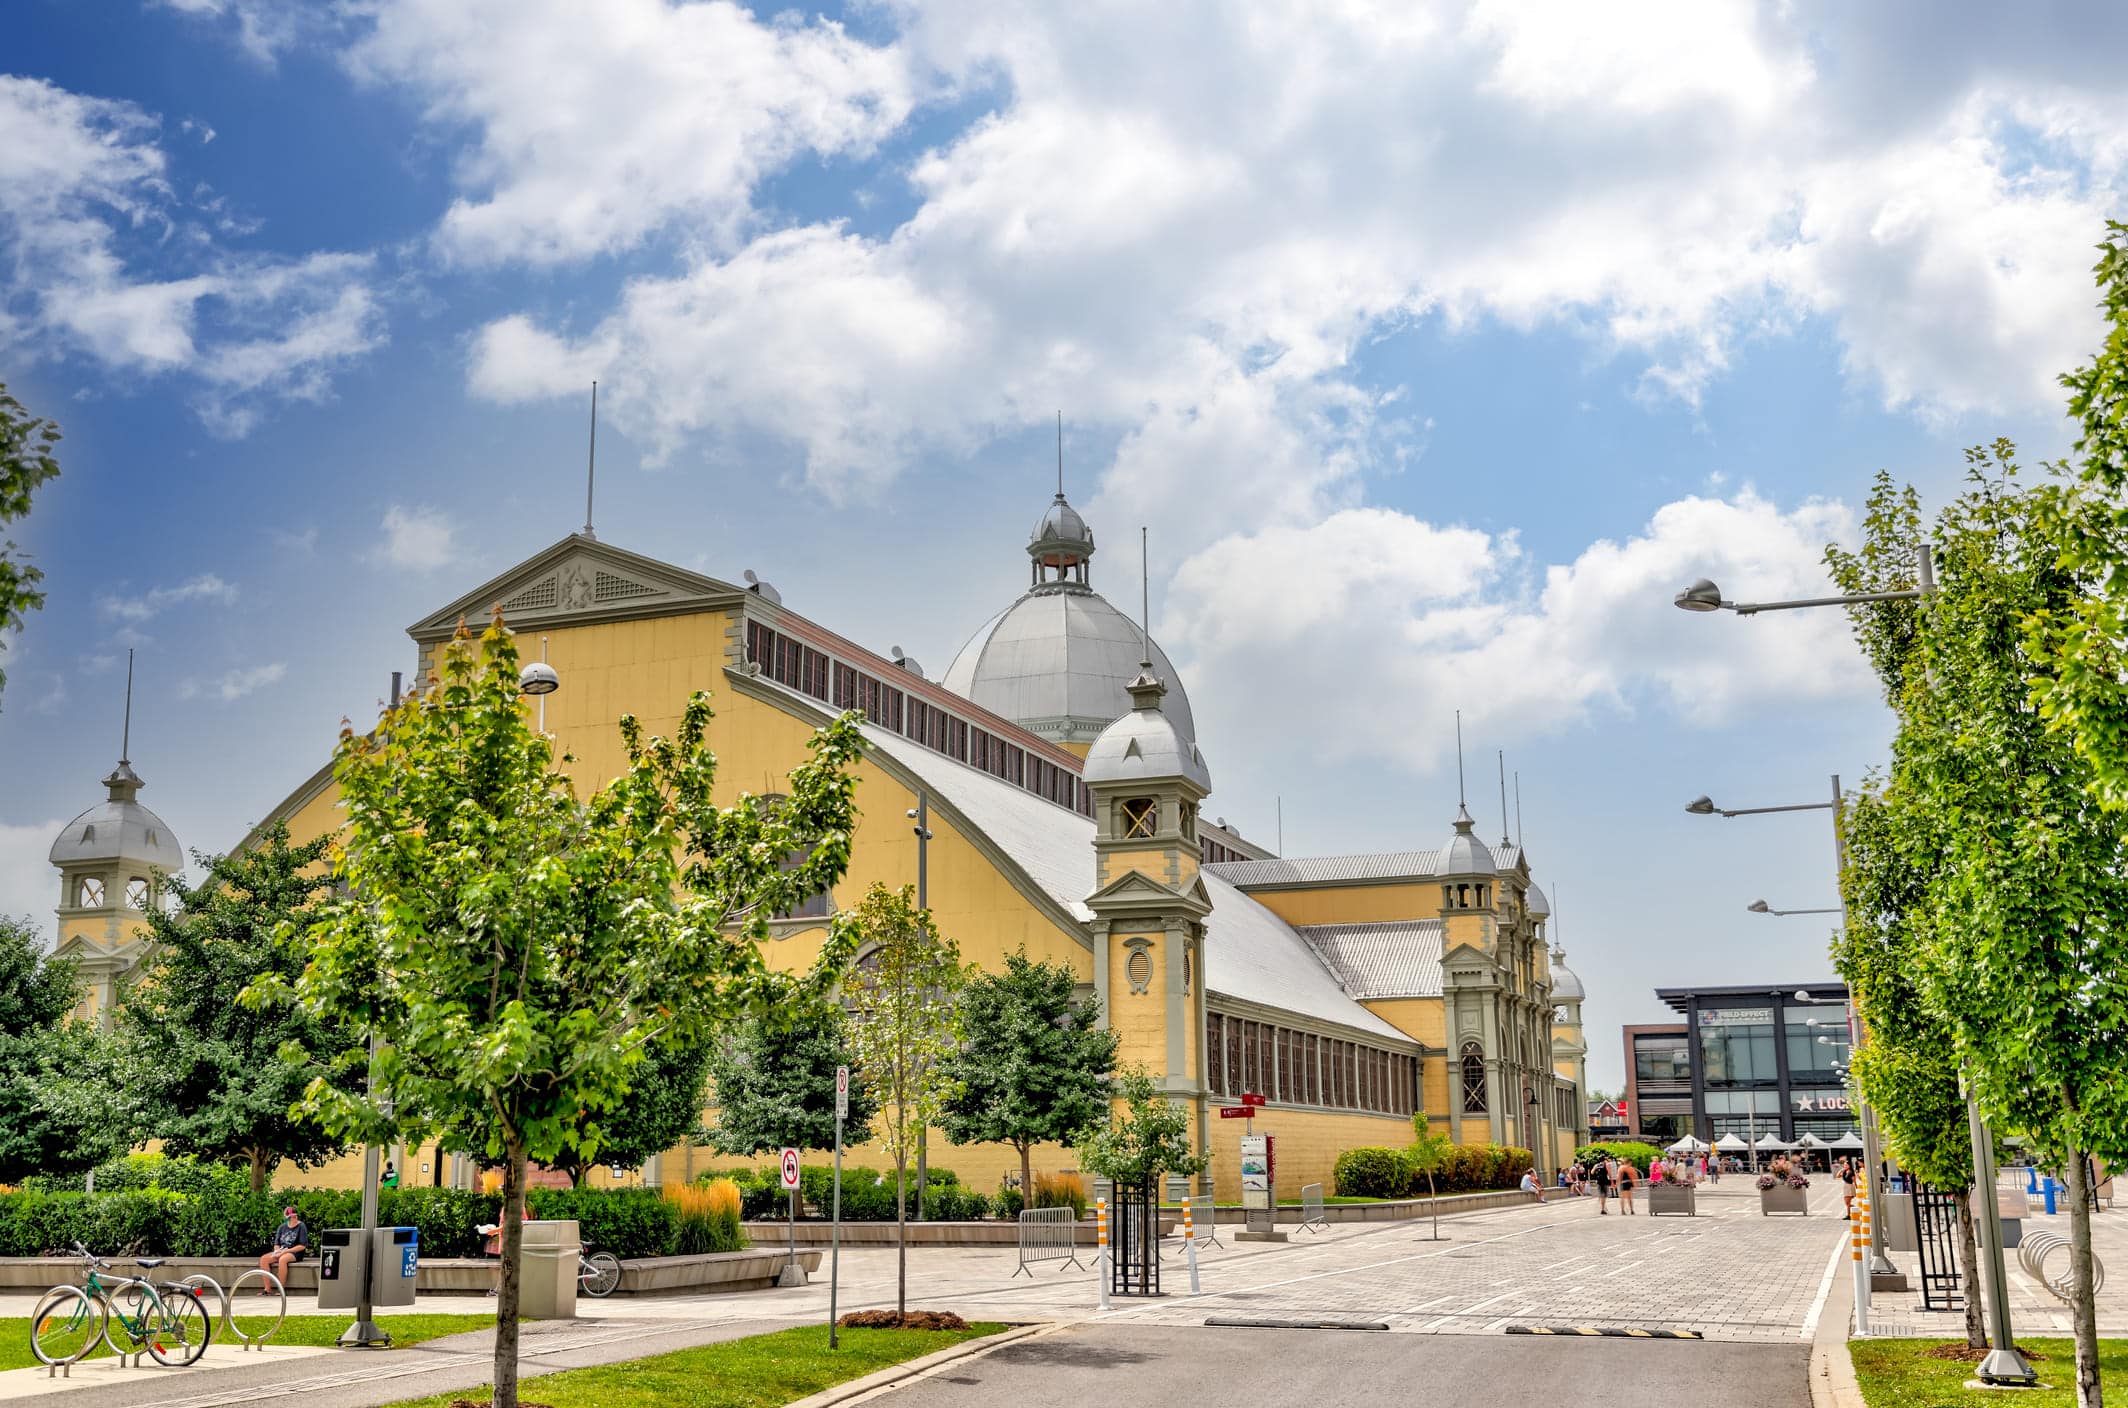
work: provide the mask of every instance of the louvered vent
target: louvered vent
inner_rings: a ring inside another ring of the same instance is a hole
[[[505,614],[514,611],[552,608],[556,605],[558,598],[557,578],[550,577],[528,588],[502,603]]]
[[[604,571],[596,571],[594,579],[594,601],[603,602],[623,600],[656,594],[657,588]]]

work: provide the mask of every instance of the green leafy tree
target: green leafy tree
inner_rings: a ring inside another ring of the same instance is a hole
[[[1076,975],[1064,965],[1030,961],[1022,951],[1006,956],[1004,971],[973,976],[961,996],[963,1043],[945,1057],[944,1070],[952,1092],[943,1104],[941,1127],[952,1144],[1006,1143],[1019,1154],[1023,1196],[1032,1199],[1031,1149],[1037,1143],[1065,1141],[1106,1112],[1118,1041],[1117,1033],[1098,1028],[1099,998],[1076,999]]]
[[[598,1162],[617,1168],[636,1168],[688,1139],[700,1137],[702,1112],[714,1041],[679,1042],[662,1040],[651,1042],[629,1074],[622,1100],[601,1115],[581,1114],[573,1138],[548,1164],[566,1173],[578,1188],[589,1169]]]
[[[1936,1189],[1957,1195],[1967,1341],[1972,1348],[1986,1347],[1978,1251],[1970,1193],[1974,1179],[1971,1140],[1953,1029],[1926,1001],[1918,979],[1936,880],[1942,870],[1946,818],[1929,805],[1915,806],[1908,790],[1878,778],[1849,800],[1842,815],[1844,905],[1848,922],[1831,946],[1835,965],[1847,981],[1864,1027],[1864,1041],[1851,1055],[1855,1084],[1903,1165]],[[1880,472],[1868,498],[1862,541],[1857,548],[1828,547],[1826,563],[1843,593],[1876,594],[1912,590],[1927,535],[1917,493]],[[1910,686],[1927,688],[1921,661],[1921,605],[1913,599],[1862,604],[1848,608],[1857,640],[1879,677],[1888,703],[1898,708]]]
[[[1919,1006],[1937,1021],[1991,1126],[2021,1133],[2080,1185],[2086,1152],[2118,1158],[2128,1134],[2128,915],[2128,814],[2107,808],[2104,776],[2075,716],[2091,696],[2087,680],[2063,685],[2079,668],[2077,627],[2108,573],[2080,559],[2069,523],[2097,513],[2066,484],[2029,489],[2019,481],[2013,446],[2000,441],[1969,452],[1968,487],[1935,518],[1940,585],[1915,611],[1916,650],[1904,661],[1888,628],[1862,636],[1874,659],[1895,661],[1900,725],[1882,792],[1892,836],[1889,879],[1850,867],[1845,885],[1918,885],[1918,892],[1874,900],[1880,912],[1860,923],[1863,941],[1895,949],[1911,973]],[[2095,1319],[2088,1276],[2088,1210],[2073,1195],[2071,1229],[2079,1399],[2088,1408],[2099,1404]],[[1925,1068],[1887,1053],[1877,1078],[1892,1102],[1891,1077],[1926,1078]],[[1890,540],[1914,515],[1903,499],[1878,495]],[[1880,1014],[1865,1006],[1873,1037]]]
[[[53,449],[61,435],[55,423],[33,417],[0,382],[0,528],[27,516],[35,489],[60,473]],[[43,606],[42,573],[10,540],[0,540],[0,653],[6,649],[5,635],[22,628],[24,612]],[[0,670],[0,689],[5,687],[5,672]]]
[[[711,1060],[710,1075],[716,1108],[715,1122],[704,1137],[713,1150],[731,1155],[755,1155],[786,1146],[808,1149],[832,1149],[835,1135],[834,1079],[837,1066],[852,1066],[848,1116],[843,1136],[847,1145],[862,1144],[871,1137],[871,1122],[879,1110],[878,1092],[857,1063],[848,1019],[839,1004],[830,1004],[809,1017],[793,1020],[786,1008],[742,1022]]]
[[[386,712],[372,734],[343,733],[334,768],[347,818],[335,869],[345,891],[324,902],[309,932],[312,960],[292,989],[313,1017],[336,1014],[371,1030],[380,1044],[367,1097],[317,1078],[306,1091],[305,1108],[343,1139],[386,1143],[441,1126],[503,1167],[502,1266],[494,1367],[494,1408],[516,1408],[522,1210],[527,1160],[598,1154],[602,1121],[625,1098],[633,1074],[654,1042],[705,1042],[730,1021],[784,993],[759,957],[768,916],[832,885],[847,864],[860,733],[848,716],[819,731],[777,805],[746,794],[730,809],[713,804],[715,758],[704,742],[712,711],[701,693],[687,701],[674,738],[645,737],[632,715],[619,721],[627,761],[620,775],[580,798],[520,699],[518,651],[499,619],[475,642],[463,631],[446,647],[429,687]],[[847,933],[835,926],[806,988],[825,993],[853,950]],[[252,1000],[271,1001],[287,984],[260,982]]]
[[[881,1125],[879,1139],[896,1170],[897,1270],[897,1316],[906,1316],[907,1167],[923,1132],[939,1119],[950,1088],[942,1063],[961,1038],[960,1014],[956,996],[965,979],[955,942],[937,932],[928,910],[915,906],[913,886],[893,891],[876,882],[850,917],[862,954],[844,990],[852,1012],[853,1043],[862,1068],[879,1093]]]
[[[124,1122],[107,1095],[114,1088],[111,1042],[93,1023],[68,1020],[82,992],[73,964],[45,953],[42,933],[32,919],[0,916],[0,1183],[17,1183],[29,1175],[81,1172],[125,1151]]]
[[[1158,1090],[1142,1067],[1126,1067],[1113,1083],[1114,1103],[1104,1119],[1082,1128],[1072,1139],[1083,1165],[1093,1173],[1123,1187],[1155,1187],[1164,1173],[1192,1178],[1210,1168],[1210,1154],[1196,1151],[1189,1109]]]
[[[1427,1177],[1432,1216],[1432,1239],[1438,1240],[1438,1199],[1435,1181],[1436,1174],[1443,1169],[1454,1154],[1456,1145],[1447,1132],[1432,1129],[1424,1111],[1413,1114],[1415,1138],[1405,1156],[1413,1170]]]
[[[313,1078],[341,1079],[362,1049],[362,1035],[335,1018],[315,1016],[289,1004],[246,1005],[237,1000],[250,985],[269,976],[293,982],[308,960],[299,935],[313,901],[330,890],[329,837],[291,846],[285,824],[276,823],[245,851],[219,857],[194,854],[207,873],[196,887],[173,875],[162,881],[175,907],[148,910],[152,952],[117,1008],[115,1026],[136,1138],[162,1140],[165,1153],[246,1167],[253,1191],[264,1189],[282,1160],[308,1169],[340,1153],[346,1145],[312,1118],[290,1113]]]

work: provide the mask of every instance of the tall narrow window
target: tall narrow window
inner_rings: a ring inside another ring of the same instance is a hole
[[[1148,798],[1134,798],[1121,801],[1121,831],[1126,838],[1152,838],[1156,833],[1158,809],[1156,800]]]
[[[1205,1037],[1205,1061],[1207,1086],[1214,1097],[1226,1095],[1224,1048],[1224,1017],[1216,1013],[1207,1015]]]
[[[1464,1113],[1485,1113],[1487,1109],[1486,1079],[1482,1049],[1476,1041],[1469,1041],[1463,1044],[1461,1055],[1462,1107]]]
[[[138,911],[148,909],[150,898],[150,885],[145,877],[133,877],[128,880],[125,892],[127,906]]]
[[[76,896],[76,906],[83,908],[97,908],[104,904],[104,883],[102,879],[94,877],[84,877],[78,882]]]

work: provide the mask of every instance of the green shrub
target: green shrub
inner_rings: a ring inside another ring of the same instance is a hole
[[[1019,1188],[1001,1182],[1000,1191],[991,1202],[994,1212],[999,1218],[1016,1220],[1024,1206],[1023,1194]]]
[[[594,1189],[539,1189],[529,1192],[534,1220],[576,1220],[581,1237],[620,1258],[671,1255],[678,1240],[678,1211],[656,1188]]]
[[[924,1204],[927,1219],[935,1221],[959,1221],[980,1220],[989,1214],[990,1201],[985,1195],[955,1183],[934,1183],[927,1188]]]
[[[1411,1197],[1414,1174],[1409,1162],[1400,1150],[1383,1147],[1363,1147],[1342,1151],[1335,1160],[1333,1176],[1335,1190],[1338,1195],[1353,1197],[1397,1198]]]
[[[1576,1160],[1588,1164],[1600,1158],[1609,1157],[1631,1162],[1641,1174],[1646,1174],[1651,1161],[1662,1157],[1662,1151],[1651,1144],[1635,1141],[1609,1141],[1583,1146],[1576,1151]]]
[[[1054,1174],[1038,1173],[1035,1177],[1035,1208],[1067,1206],[1073,1208],[1075,1219],[1084,1220],[1087,1198],[1083,1177],[1075,1173]]]

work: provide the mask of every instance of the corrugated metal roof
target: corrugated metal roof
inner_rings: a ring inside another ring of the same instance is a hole
[[[1083,921],[1093,917],[1083,898],[1094,889],[1093,821],[1052,805],[1015,786],[873,725],[863,726],[870,743],[913,772],[1009,855],[1042,891]],[[1213,903],[1205,944],[1206,984],[1209,992],[1336,1023],[1401,1043],[1414,1040],[1350,998],[1316,951],[1289,924],[1207,868],[1205,884]]]
[[[1300,927],[1296,929],[1339,979],[1346,993],[1356,999],[1437,996],[1442,995],[1442,925],[1439,919]]]
[[[1422,850],[1322,857],[1286,858],[1221,863],[1206,868],[1244,890],[1258,886],[1319,884],[1428,879],[1439,873],[1440,851]],[[1510,845],[1492,848],[1493,860],[1500,871],[1512,870],[1520,861],[1520,847]]]

